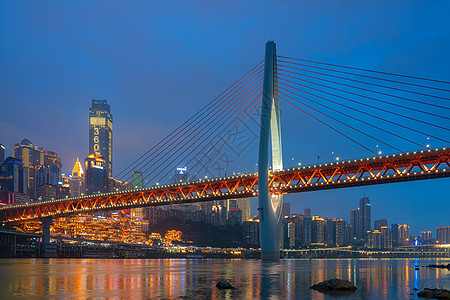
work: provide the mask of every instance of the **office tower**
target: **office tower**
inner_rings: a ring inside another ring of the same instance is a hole
[[[296,248],[306,247],[310,246],[311,242],[311,235],[312,231],[311,224],[311,218],[303,215],[299,215],[294,218],[293,219],[296,226]]]
[[[392,240],[393,246],[398,246],[399,244],[399,227],[400,225],[396,223],[395,223],[391,225],[391,230]]]
[[[406,224],[400,224],[398,227],[397,243],[402,246],[409,245],[410,243],[410,227]]]
[[[311,217],[311,209],[309,208],[304,208],[304,216],[307,217]]]
[[[259,248],[260,246],[260,234],[259,219],[253,218],[255,219],[249,219],[243,222],[243,242],[246,247],[253,248]]]
[[[137,224],[138,230],[139,231],[143,232],[147,231],[149,226],[149,222],[148,220],[144,220],[145,214],[145,209],[143,208],[132,208],[130,211],[130,216],[132,221],[133,221]],[[132,188],[135,189],[139,189],[143,188],[143,173],[140,171],[134,171],[132,177]]]
[[[355,238],[361,238],[360,234],[361,230],[361,225],[360,220],[361,222],[360,214],[360,210],[358,209],[352,209],[350,212],[350,217],[351,231],[351,235],[352,239]]]
[[[379,220],[375,220],[374,223],[374,230],[379,230],[382,228],[380,227],[386,226],[387,228],[388,223],[387,225],[387,220],[385,219],[381,219]]]
[[[6,149],[4,145],[0,143],[0,164],[3,163],[3,162],[5,158],[5,151]]]
[[[422,231],[420,237],[423,243],[429,243],[431,241],[432,237],[432,232],[428,230],[424,231]]]
[[[326,220],[317,216],[313,216],[312,219],[312,224],[311,228],[312,228],[311,240],[312,240],[310,244],[323,246],[325,244],[326,224]]]
[[[338,246],[343,246],[345,242],[345,234],[346,222],[341,219],[333,218],[332,220],[328,220],[327,223],[327,231],[331,233],[329,238],[327,242],[328,246],[335,246],[340,247]]]
[[[360,236],[361,238],[365,238],[368,231],[371,231],[371,206],[370,201],[368,197],[362,197],[359,203],[360,216],[361,220],[360,222],[361,226]]]
[[[251,216],[251,202],[250,198],[243,198],[241,199],[237,199],[237,207],[241,210],[242,214],[242,220],[244,221],[248,220]]]
[[[27,192],[27,183],[26,178],[28,178],[28,169],[23,166],[23,162],[19,159],[11,157],[7,157],[4,161],[0,166],[0,190],[3,191],[2,193],[0,202],[8,204],[24,204],[29,202],[30,198]]]
[[[286,202],[285,201],[282,205],[282,216],[280,217],[285,218],[290,218],[290,203]]]
[[[450,244],[450,226],[442,226],[437,228],[437,243],[442,244]]]
[[[289,218],[284,218],[282,221],[282,228],[281,243],[281,247],[285,249],[294,249],[296,246],[296,228],[295,224],[293,220]]]
[[[9,157],[5,159],[0,168],[0,185],[3,191],[7,191],[13,193],[20,193],[27,194],[26,173],[26,169],[21,159],[13,158],[14,157]]]
[[[77,160],[72,170],[72,172],[71,177],[69,182],[71,194],[71,197],[79,197],[85,194],[85,183],[84,172],[81,163],[80,164],[78,157]]]
[[[106,100],[98,100],[92,99],[92,106],[89,111],[89,155],[93,154],[96,157],[100,156],[105,160],[106,177],[112,177],[112,126],[113,120],[110,111],[110,106]]]
[[[189,180],[188,175],[188,171],[187,166],[183,167],[177,167],[174,174],[173,179],[173,183],[176,184],[184,182],[186,182]]]
[[[38,198],[37,188],[41,185],[48,184],[57,185],[61,178],[62,166],[61,161],[56,152],[43,150],[43,148],[35,146],[27,139],[23,139],[20,144],[15,144],[13,148],[13,156],[22,160],[24,168],[26,168],[27,175],[26,179],[27,191],[32,200]]]
[[[387,226],[383,226],[379,229],[376,229],[372,231],[369,231],[367,235],[367,244],[369,248],[380,249],[391,249],[392,247],[392,239],[391,232],[388,228]]]
[[[101,156],[97,156],[91,153],[85,160],[85,176],[86,194],[90,195],[98,193],[104,193],[108,191],[108,179],[105,160]]]

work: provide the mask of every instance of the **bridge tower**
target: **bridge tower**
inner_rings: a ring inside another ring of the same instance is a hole
[[[259,204],[260,228],[260,236],[262,255],[262,260],[279,260],[280,256],[280,241],[281,229],[280,222],[282,207],[282,195],[271,195],[269,191],[269,161],[270,149],[272,156],[272,170],[274,171],[283,169],[282,158],[280,117],[277,79],[276,46],[273,41],[266,42],[262,103],[258,165],[258,185],[259,195],[258,200]]]

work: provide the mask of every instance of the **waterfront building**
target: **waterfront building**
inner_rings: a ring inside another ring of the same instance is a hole
[[[296,228],[295,235],[296,233],[296,248],[302,248],[310,246],[311,242],[312,227],[312,221],[311,217],[308,217],[304,215],[298,215],[293,218]]]
[[[368,242],[367,245],[368,248],[377,249],[384,249],[382,250],[392,249],[392,238],[391,233],[388,227],[386,226],[381,226],[380,229],[376,229],[368,232],[367,237]]]
[[[346,222],[341,219],[334,218],[331,220],[327,220],[327,234],[328,232],[327,244],[329,247],[332,246],[338,246],[336,247],[343,246],[345,243],[345,232]]]
[[[296,247],[296,227],[294,221],[290,218],[284,218],[282,221],[282,228],[281,243],[281,247],[285,249],[295,249]]]
[[[247,220],[243,222],[243,242],[246,247],[259,248],[260,246],[260,234],[259,219],[256,217]]]
[[[388,223],[386,219],[378,219],[380,220],[375,220],[374,223],[374,230],[379,230],[382,228],[380,227],[386,226],[387,228],[388,224]]]
[[[430,243],[430,242],[432,238],[432,232],[428,230],[426,230],[421,232],[420,238],[422,242],[423,243],[427,244]]]
[[[93,155],[97,157],[101,156],[104,160],[104,166],[107,178],[112,177],[112,129],[113,119],[110,110],[110,106],[106,100],[100,100],[92,99],[92,106],[89,110],[89,155]]]
[[[22,160],[18,158],[8,157],[3,162],[0,167],[0,185],[2,190],[7,191],[13,193],[18,193],[27,194],[27,184],[26,180],[27,176],[27,170],[24,166]]]
[[[73,197],[79,197],[85,194],[85,183],[84,172],[81,164],[78,158],[72,170],[72,174],[71,174],[69,182],[70,188],[70,196]]]
[[[371,231],[371,206],[370,201],[368,197],[364,197],[360,199],[358,209],[351,210],[350,215],[351,225],[353,229],[353,237],[360,239],[365,239],[368,231]]]
[[[450,226],[442,226],[437,228],[437,243],[442,244],[450,244]]]
[[[85,160],[85,174],[86,194],[91,195],[91,194],[108,192],[108,179],[105,160],[100,156],[94,154],[90,154]]]
[[[410,243],[410,227],[406,224],[402,224],[398,225],[397,244],[401,246],[409,245]]]
[[[311,229],[312,227],[311,234],[311,244],[313,245],[320,246],[324,246],[326,241],[325,242],[326,226],[326,221],[325,219],[318,216],[314,216],[313,215],[312,220]]]

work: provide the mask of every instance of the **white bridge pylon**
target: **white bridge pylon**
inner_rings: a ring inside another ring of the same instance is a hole
[[[272,159],[272,165],[273,171],[283,170],[281,137],[280,116],[277,79],[276,72],[277,68],[276,63],[276,45],[272,40],[266,43],[264,78],[263,87],[260,133],[259,155],[258,160],[258,186],[259,196],[258,196],[260,224],[260,236],[262,255],[262,260],[279,260],[280,256],[280,241],[281,229],[280,222],[283,200],[282,195],[271,195],[269,192],[269,156],[271,147]]]

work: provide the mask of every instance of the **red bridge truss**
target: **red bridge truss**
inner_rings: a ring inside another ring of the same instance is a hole
[[[75,198],[70,198],[30,204],[0,208],[0,222],[17,222],[43,218],[56,218],[73,214],[122,209],[209,201],[218,200],[253,197],[258,195],[258,181],[257,174],[248,174],[208,180],[201,180],[180,184],[154,187],[118,192],[99,194]],[[271,173],[270,188],[272,194],[282,194],[367,185],[448,177],[450,176],[450,149],[439,149],[369,158],[288,169]]]

